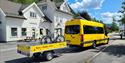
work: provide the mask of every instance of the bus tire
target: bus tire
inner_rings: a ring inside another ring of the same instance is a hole
[[[93,41],[92,46],[92,48],[96,49],[96,41]]]
[[[48,61],[52,60],[54,56],[53,53],[54,52],[49,51],[51,52],[44,52],[43,54],[43,58]]]

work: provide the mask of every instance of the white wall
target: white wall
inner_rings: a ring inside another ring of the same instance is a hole
[[[56,33],[55,29],[58,28],[62,28],[64,34],[64,29],[65,23],[66,21],[72,19],[72,16],[68,14],[64,14],[66,13],[56,11],[56,7],[54,3],[55,2],[51,2],[48,0],[49,1],[38,4],[41,10],[41,12],[42,10],[44,14],[50,19],[51,19],[52,23],[51,24],[51,33],[55,33],[53,34],[56,35]],[[60,11],[61,10],[65,12],[69,12],[70,13],[65,4],[64,2],[60,7]],[[47,10],[43,11],[42,9],[42,5],[43,6],[46,5],[47,5]],[[61,24],[62,25],[58,27],[56,26],[59,22]],[[59,21],[62,20],[62,22]]]
[[[124,25],[120,23],[119,28],[119,30],[124,30]]]
[[[23,39],[21,33],[21,29],[24,21],[22,20],[24,19],[12,18],[6,17],[6,41],[12,41],[19,40]],[[17,28],[17,36],[11,36],[11,28]]]
[[[54,29],[59,28],[63,29],[62,30],[63,35],[64,34],[64,30],[66,21],[72,19],[72,15],[67,14],[60,12],[56,11],[54,15],[54,23],[53,21],[54,25]],[[57,26],[58,23],[62,24],[59,26]],[[61,19],[62,22],[60,22]],[[55,32],[55,34],[56,34],[56,33]]]
[[[24,13],[24,17],[25,16],[27,20],[24,20],[24,22],[22,26],[22,27],[26,27],[29,28],[27,32],[28,32],[27,36],[32,37],[32,31],[33,33],[32,29],[34,28],[35,29],[36,37],[37,38],[41,37],[40,36],[39,32],[40,34],[39,29],[43,27],[42,26],[46,26],[45,27],[49,25],[45,25],[40,22],[44,22],[43,17],[42,19],[43,15],[42,17],[37,9],[36,11],[36,7],[33,7],[31,8],[27,11]],[[30,17],[30,12],[33,12],[37,14],[37,18]],[[40,26],[40,25],[41,25],[41,26]]]
[[[69,8],[66,6],[66,2],[65,2],[60,6],[60,10],[64,11],[65,12],[69,12]]]
[[[25,11],[23,14],[26,19],[12,18],[7,17],[6,20],[7,21],[6,24],[6,34],[7,32],[6,37],[7,38],[6,41],[12,41],[25,39],[27,36],[30,37],[32,37],[33,33],[33,30],[31,29],[35,29],[35,38],[40,38],[40,28],[45,29],[50,29],[50,25],[49,27],[50,24],[45,22],[44,21],[43,17],[39,11],[40,10],[36,10],[38,9],[34,6],[32,6],[32,7]],[[13,28],[17,28],[17,32],[18,32],[16,37],[14,36],[15,37],[11,36],[11,30],[12,26]],[[20,29],[25,28],[28,30],[26,30],[27,34],[26,36],[22,36],[22,32],[21,34],[22,30]],[[30,14],[30,12],[34,12],[35,13],[37,17],[35,18],[36,17],[31,17]],[[44,32],[45,34],[45,31]]]
[[[44,2],[39,4],[38,5],[41,10],[52,22],[52,23],[49,23],[50,28],[49,26],[49,28],[52,34],[54,33],[54,24],[53,26],[54,22],[53,23],[54,20],[54,16],[55,8],[55,4],[52,2],[48,0],[46,1],[48,2]],[[42,11],[44,10],[42,10],[42,6],[45,6],[43,5],[47,5],[47,10]]]
[[[0,29],[0,41],[5,41],[6,39],[6,35],[5,30],[6,32],[6,27],[5,23],[6,23],[5,19],[5,15],[1,8],[0,9],[0,22],[1,20]]]
[[[54,20],[53,16],[54,18],[55,5],[53,2],[47,1],[48,2],[41,3],[40,2],[39,7],[44,14],[52,21]],[[43,6],[46,5],[47,6],[47,10],[44,10],[43,12],[42,7]]]

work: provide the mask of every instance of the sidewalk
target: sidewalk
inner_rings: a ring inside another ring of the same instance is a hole
[[[102,53],[92,60],[92,63],[125,63],[125,40],[115,40],[114,42],[110,43],[108,47],[103,51],[102,52]]]

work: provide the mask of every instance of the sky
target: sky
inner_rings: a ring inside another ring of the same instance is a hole
[[[113,19],[112,21],[112,17],[115,17],[116,21],[117,20],[121,19],[118,17],[122,14],[117,12],[123,8],[121,8],[123,0],[67,0],[68,3],[75,12],[79,12],[85,10],[83,11],[87,11],[92,18],[96,18],[97,20],[101,20],[105,23],[109,24],[112,23]]]

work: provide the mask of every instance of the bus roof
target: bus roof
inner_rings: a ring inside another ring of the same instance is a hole
[[[103,27],[104,25],[104,24],[97,22],[91,21],[80,19],[73,19],[68,21],[67,20],[66,25],[80,25],[78,24],[84,25],[95,26],[99,27]]]

